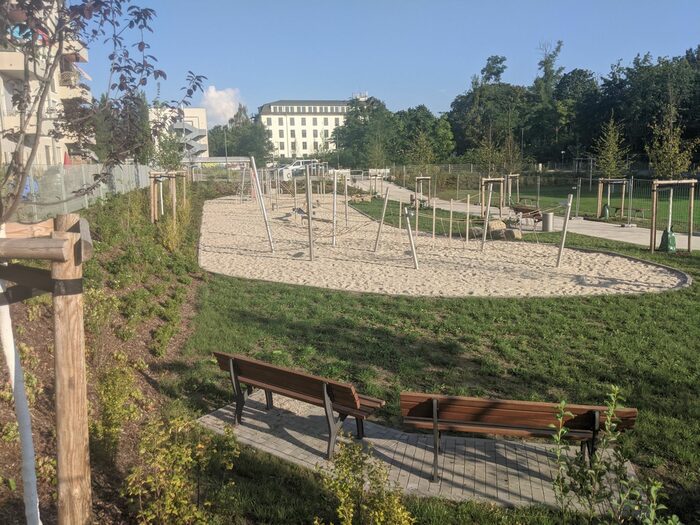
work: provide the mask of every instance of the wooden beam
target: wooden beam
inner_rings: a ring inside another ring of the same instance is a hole
[[[80,241],[80,235],[68,231],[78,226],[79,218],[77,214],[59,215],[55,220],[55,237],[66,241],[71,246],[68,261],[52,263],[51,274],[53,279],[63,282],[62,293],[53,293],[54,316],[55,396],[56,419],[58,516],[58,525],[83,525],[91,522],[91,477],[89,459],[88,416],[86,385],[85,343],[83,320],[82,265],[75,259],[73,247]]]
[[[39,259],[64,262],[68,260],[70,255],[71,244],[64,239],[59,238],[38,237],[30,238],[0,239],[0,259]]]
[[[53,219],[48,219],[38,223],[31,224],[15,223],[10,222],[5,224],[6,238],[23,238],[44,237],[48,237],[54,229]]]

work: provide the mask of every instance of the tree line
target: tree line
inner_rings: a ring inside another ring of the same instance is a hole
[[[537,77],[529,87],[501,81],[508,61],[505,56],[491,56],[465,92],[456,96],[449,111],[439,117],[434,115],[423,105],[396,112],[389,111],[383,102],[375,98],[351,102],[345,124],[335,130],[333,137],[337,151],[325,155],[330,163],[350,167],[377,167],[392,164],[428,164],[438,162],[474,162],[487,171],[517,171],[524,160],[535,162],[570,161],[575,158],[599,157],[607,146],[606,156],[612,154],[604,141],[615,139],[619,153],[624,153],[624,164],[634,160],[651,163],[659,168],[668,161],[658,155],[677,153],[692,160],[700,130],[700,45],[680,56],[652,58],[650,54],[636,56],[629,65],[614,63],[608,74],[600,77],[588,70],[577,68],[567,71],[557,63],[563,44],[559,43],[542,45]],[[675,166],[672,170],[677,173],[686,169]],[[615,138],[610,134],[610,125],[616,130]]]

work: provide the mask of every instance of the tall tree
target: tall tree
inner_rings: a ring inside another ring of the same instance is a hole
[[[621,125],[615,122],[612,116],[609,121],[602,126],[601,134],[595,142],[594,149],[596,161],[596,165],[605,178],[619,178],[623,176],[629,151],[629,148],[625,145]]]
[[[481,71],[481,81],[486,84],[491,83],[500,83],[502,75],[508,67],[505,64],[506,60],[506,56],[493,55],[488,58],[486,64]]]
[[[686,172],[690,167],[693,155],[698,145],[697,139],[687,140],[682,139],[682,128],[677,121],[677,108],[671,104],[667,104],[662,113],[651,126],[652,136],[651,140],[646,146],[646,151],[648,155],[651,167],[655,176],[661,179],[673,179]]]

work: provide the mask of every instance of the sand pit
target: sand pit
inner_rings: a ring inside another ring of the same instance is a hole
[[[321,200],[315,219],[315,261],[308,261],[308,225],[291,213],[293,205],[291,196],[280,197],[277,209],[273,211],[266,200],[276,252],[270,252],[263,221],[257,203],[253,201],[240,202],[237,197],[227,197],[205,202],[200,243],[200,265],[208,271],[237,277],[349,291],[418,296],[460,297],[467,296],[510,297],[545,297],[658,292],[688,286],[689,278],[683,273],[638,260],[611,254],[565,249],[561,268],[555,268],[558,248],[551,245],[520,242],[488,241],[483,253],[478,241],[463,242],[439,237],[433,242],[430,235],[421,232],[416,243],[420,269],[414,269],[406,230],[385,225],[377,253],[372,252],[378,225],[350,207],[346,228],[342,198],[338,203],[338,231],[336,247],[332,247],[331,196],[314,196],[314,201]]]

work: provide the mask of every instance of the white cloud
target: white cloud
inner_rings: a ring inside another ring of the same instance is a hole
[[[215,86],[211,85],[205,89],[202,99],[202,106],[206,109],[208,124],[210,127],[218,124],[223,124],[233,117],[242,101],[239,88],[226,88],[219,91]]]

